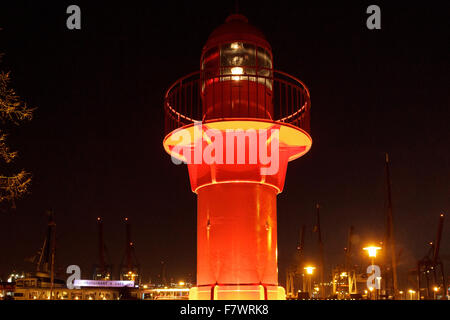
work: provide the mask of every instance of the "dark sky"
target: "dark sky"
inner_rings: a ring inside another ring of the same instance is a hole
[[[144,280],[157,275],[161,259],[167,262],[169,276],[180,279],[195,271],[196,239],[196,197],[190,190],[186,166],[174,166],[162,146],[164,118],[163,97],[166,89],[178,78],[198,69],[201,49],[211,31],[223,22],[234,6],[232,1],[141,2],[79,1],[1,1],[0,14],[0,52],[6,53],[0,69],[12,71],[14,87],[30,106],[37,107],[33,121],[10,131],[10,146],[21,153],[15,165],[33,172],[32,192],[17,203],[17,208],[0,214],[0,276],[14,269],[31,271],[32,266],[23,260],[35,253],[42,243],[46,226],[45,210],[52,207],[56,214],[59,267],[78,263],[86,279],[97,260],[96,216],[104,217],[106,242],[116,268],[124,253],[125,231],[122,218],[130,217],[137,254],[144,271]],[[415,261],[427,253],[426,243],[435,237],[439,212],[450,213],[449,40],[448,12],[441,2],[413,4],[409,1],[381,2],[382,30],[368,30],[365,24],[369,2],[275,1],[241,1],[240,11],[265,33],[273,48],[275,68],[299,77],[311,91],[313,148],[306,156],[289,164],[284,192],[278,198],[279,281],[284,285],[284,272],[294,253],[300,225],[307,224],[306,249],[312,255],[316,249],[316,235],[312,233],[315,203],[320,202],[327,265],[342,263],[348,227],[354,224],[362,246],[371,240],[383,240],[384,231],[384,151],[391,154],[395,230],[398,248],[403,251],[399,263],[402,272],[415,266]],[[82,29],[74,32],[66,28],[66,7],[77,3],[82,9]],[[443,233],[442,256],[450,263],[450,224],[447,220]]]

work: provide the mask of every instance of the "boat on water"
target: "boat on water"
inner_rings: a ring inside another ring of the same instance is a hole
[[[101,264],[101,268],[97,268],[94,278],[96,280],[77,280],[81,282],[77,288],[75,282],[70,287],[63,275],[55,271],[55,225],[53,212],[48,211],[48,223],[44,243],[36,256],[29,260],[37,265],[34,273],[11,276],[7,283],[0,283],[0,299],[29,300],[187,300],[189,295],[189,288],[183,285],[157,286],[150,284],[141,286],[135,279],[137,272],[130,271],[120,280],[112,280],[111,275],[105,263]],[[127,222],[127,244],[132,245],[129,234],[129,225]],[[132,264],[128,261],[128,270],[132,270]],[[102,221],[98,218],[100,228]],[[104,246],[100,240],[100,248]],[[131,285],[125,282],[132,282]]]
[[[188,300],[189,296],[189,288],[172,287],[156,288],[157,287],[149,288],[123,287],[85,287],[78,289],[68,289],[65,281],[60,279],[54,279],[52,288],[51,282],[51,278],[49,274],[42,273],[28,274],[23,278],[17,279],[13,291],[12,298],[15,300]]]
[[[22,277],[17,279],[12,284],[14,288],[11,296],[15,300],[109,300],[128,299],[139,298],[136,292],[132,293],[123,288],[92,287],[76,289],[68,289],[65,280],[55,272],[55,224],[53,211],[48,211],[48,222],[46,236],[43,245],[36,256],[32,261],[36,260],[36,271],[33,273],[29,273]]]
[[[35,274],[31,274],[17,280],[16,282],[13,296],[14,300],[117,300],[129,296],[123,292],[122,288],[93,288],[67,289],[65,280],[57,279],[53,279],[53,287],[52,284],[51,277],[48,273],[36,272]]]

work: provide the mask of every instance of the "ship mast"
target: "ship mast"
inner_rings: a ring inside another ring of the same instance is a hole
[[[316,204],[317,222],[316,227],[316,231],[318,234],[319,256],[320,254],[320,293],[321,297],[325,297],[324,288],[324,250],[323,243],[321,235],[320,218],[320,208],[319,204]]]
[[[393,297],[395,300],[397,293],[398,288],[397,277],[397,265],[396,258],[395,239],[394,235],[393,214],[392,204],[391,187],[390,173],[389,162],[389,156],[386,152],[385,161],[386,176],[387,198],[387,221],[386,225],[387,229],[386,237],[387,239],[387,245],[389,249],[391,258],[392,278],[392,283]]]
[[[106,267],[104,251],[103,229],[103,224],[102,220],[99,216],[97,219],[98,233],[98,239],[99,259],[99,270],[101,274],[101,277],[104,278],[106,277]]]
[[[55,234],[56,224],[54,221],[54,214],[52,210],[51,210],[47,212],[49,216],[48,231],[48,236],[47,243],[49,244],[50,252],[50,279],[51,283],[50,294],[50,299],[53,299],[54,282],[55,260],[56,243],[56,239]]]

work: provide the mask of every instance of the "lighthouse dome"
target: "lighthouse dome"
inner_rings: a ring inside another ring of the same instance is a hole
[[[248,23],[248,19],[242,14],[232,14],[226,18],[225,23],[216,28],[210,35],[203,49],[204,51],[212,47],[214,47],[223,43],[240,41],[239,42],[253,43],[266,49],[271,50],[271,48],[264,34],[256,27]]]

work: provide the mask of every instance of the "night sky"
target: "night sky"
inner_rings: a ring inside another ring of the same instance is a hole
[[[77,1],[2,1],[0,8],[0,51],[5,53],[0,70],[11,71],[14,89],[32,107],[37,107],[33,121],[9,130],[9,145],[21,155],[14,165],[18,169],[25,168],[33,174],[32,192],[17,202],[17,209],[0,213],[0,279],[13,271],[33,271],[33,266],[24,259],[33,256],[42,244],[46,227],[45,210],[53,208],[57,225],[57,264],[63,271],[68,264],[80,265],[84,278],[90,278],[93,264],[97,263],[96,216],[103,217],[106,244],[116,271],[125,252],[125,228],[122,218],[129,217],[138,258],[143,270],[143,281],[156,280],[161,260],[166,261],[168,276],[178,280],[196,272],[196,196],[191,192],[186,167],[173,165],[162,145],[164,134],[163,97],[166,89],[179,78],[198,69],[201,50],[209,35],[234,9],[234,1],[139,2]],[[422,2],[420,6],[407,1],[386,2],[240,1],[240,12],[264,32],[273,49],[275,69],[287,72],[301,79],[310,88],[312,107],[311,123],[312,149],[307,155],[289,164],[284,192],[278,196],[278,241],[280,284],[285,284],[285,271],[295,251],[300,226],[306,224],[306,252],[312,258],[317,250],[316,234],[312,232],[315,203],[320,203],[327,269],[343,261],[349,225],[353,225],[359,238],[355,246],[383,240],[385,215],[384,152],[390,153],[395,232],[398,250],[402,252],[399,261],[400,277],[403,284],[406,272],[428,251],[427,242],[435,238],[439,213],[450,213],[449,40],[448,11],[442,2]],[[68,30],[66,9],[69,4],[79,4],[82,14],[82,30]],[[366,9],[371,3],[381,6],[382,30],[368,30]],[[447,218],[444,228],[441,255],[450,270],[450,222]]]

